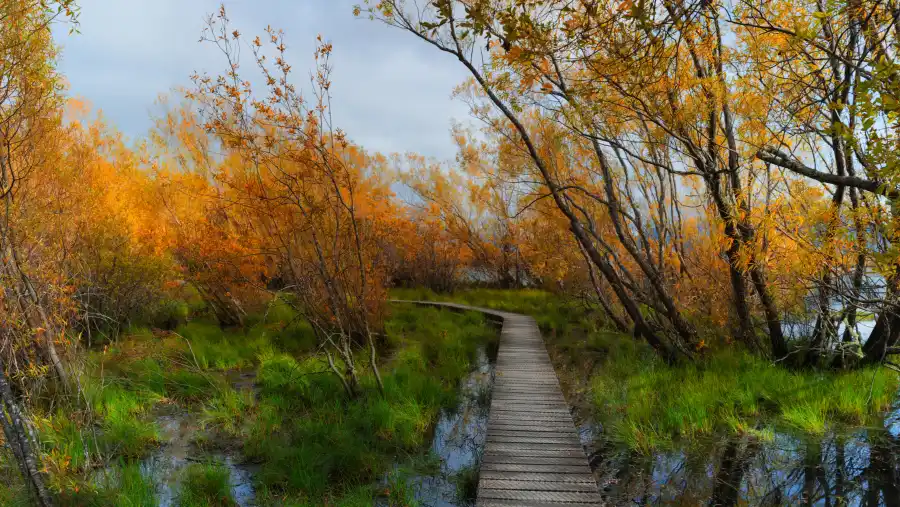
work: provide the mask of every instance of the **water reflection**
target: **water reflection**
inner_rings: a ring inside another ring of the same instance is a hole
[[[422,507],[461,507],[473,504],[458,494],[456,481],[460,473],[479,466],[487,430],[491,389],[494,381],[497,344],[492,343],[477,352],[477,367],[461,384],[459,402],[455,408],[443,412],[435,428],[430,453],[440,460],[440,468],[431,474],[414,475],[406,479],[407,484],[413,488],[416,499]]]
[[[725,438],[698,446],[699,450],[659,453],[649,457],[621,451],[598,443],[596,427],[583,430],[583,437],[592,449],[592,466],[608,502],[617,505],[704,505],[715,506],[748,505],[885,506],[900,506],[900,461],[897,456],[900,446],[896,417],[890,417],[878,426],[840,435],[832,434],[820,439],[803,439],[780,433],[767,442],[747,436]]]
[[[210,461],[221,463],[228,472],[232,496],[239,507],[249,507],[255,505],[255,496],[253,486],[253,473],[247,466],[237,463],[231,455],[218,453],[203,457],[198,457],[197,452],[190,441],[197,431],[197,427],[186,412],[159,416],[156,422],[160,430],[160,440],[165,443],[148,457],[141,462],[141,470],[144,475],[153,479],[157,485],[157,506],[168,507],[175,505],[183,476],[182,472],[189,464]]]
[[[232,496],[238,507],[251,507],[256,505],[253,484],[253,469],[236,461],[233,456],[225,453],[215,453],[208,455],[201,454],[190,442],[198,429],[189,413],[177,413],[160,415],[156,420],[162,445],[149,456],[140,461],[140,473],[155,486],[155,504],[159,507],[172,507],[178,504],[178,497],[185,468],[192,464],[210,461],[222,464],[228,472]],[[98,485],[116,484],[121,478],[119,468],[114,466],[100,471],[94,479]]]

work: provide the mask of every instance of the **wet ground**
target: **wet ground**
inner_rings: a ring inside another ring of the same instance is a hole
[[[140,461],[140,472],[155,488],[157,507],[176,507],[179,493],[186,468],[192,464],[214,463],[223,465],[228,472],[232,496],[239,507],[256,507],[253,480],[255,466],[242,463],[239,454],[222,450],[208,452],[198,448],[195,444],[198,437],[203,435],[203,431],[198,425],[196,416],[174,405],[162,405],[157,408],[154,421],[157,428],[160,445],[147,457]],[[113,467],[100,471],[95,479],[98,483],[115,482],[118,468]],[[235,373],[248,385],[234,387],[253,389],[252,380],[243,374]]]
[[[208,454],[201,453],[192,443],[192,439],[199,430],[193,422],[191,416],[186,413],[159,416],[156,422],[159,429],[160,441],[165,443],[152,454],[141,462],[142,473],[153,479],[157,487],[157,498],[159,507],[170,507],[175,505],[184,469],[192,463],[202,463],[210,461],[223,464],[229,473],[232,496],[238,505],[242,507],[255,506],[253,484],[253,469],[240,463],[240,459],[235,455],[220,452]]]

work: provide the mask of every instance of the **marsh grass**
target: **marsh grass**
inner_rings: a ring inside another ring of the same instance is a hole
[[[400,299],[449,300],[532,315],[540,325],[560,373],[568,377],[569,399],[576,399],[583,390],[586,408],[607,427],[606,433],[613,441],[643,453],[697,443],[718,432],[747,433],[766,440],[776,429],[803,436],[819,436],[828,431],[868,424],[889,408],[897,393],[898,381],[896,373],[883,368],[867,368],[845,372],[786,369],[733,346],[711,351],[698,362],[670,366],[659,360],[649,347],[627,336],[602,328],[602,316],[579,303],[564,300],[550,293],[537,290],[504,291],[485,289],[472,289],[445,296],[422,290],[397,290],[391,296]]]
[[[456,495],[458,503],[464,505],[473,504],[476,498],[480,474],[480,462],[471,466],[465,467],[456,472],[451,478],[456,488]]]
[[[592,401],[597,412],[614,430],[616,437],[632,448],[646,452],[662,447],[670,447],[679,439],[695,439],[723,430],[734,432],[751,432],[763,425],[774,425],[778,430],[820,436],[831,427],[865,424],[889,407],[896,394],[897,376],[889,370],[870,368],[848,372],[790,371],[742,351],[718,351],[698,364],[685,364],[671,367],[654,360],[639,360],[627,354],[603,360],[599,373],[591,379]]]
[[[213,462],[195,463],[190,465],[183,470],[183,477],[178,495],[178,506],[183,507],[231,507],[237,505],[232,495],[229,471],[222,463]]]
[[[474,367],[477,347],[496,339],[496,333],[479,314],[453,312],[397,304],[386,324],[385,340],[390,352],[382,361],[382,372],[385,388],[383,396],[379,394],[371,377],[363,377],[364,395],[349,400],[324,360],[317,356],[298,357],[272,349],[260,354],[256,379],[258,390],[257,397],[228,388],[222,390],[204,404],[203,423],[226,433],[241,445],[246,458],[262,463],[258,476],[263,491],[272,496],[295,498],[300,505],[320,505],[327,503],[342,505],[372,505],[372,485],[396,463],[414,459],[428,442],[441,410],[456,404],[458,382]],[[398,482],[388,497],[392,505],[405,505],[405,485]]]
[[[44,449],[43,464],[49,474],[49,486],[63,496],[70,495],[74,498],[107,498],[115,494],[110,488],[121,487],[128,490],[133,465],[161,443],[154,419],[155,406],[175,405],[187,410],[213,407],[211,400],[227,400],[221,393],[232,393],[224,374],[230,369],[255,368],[261,356],[272,355],[275,349],[303,354],[313,350],[312,332],[309,326],[299,321],[288,305],[276,297],[262,312],[249,318],[247,327],[242,329],[222,329],[214,322],[203,317],[187,322],[187,312],[199,310],[196,301],[168,301],[163,307],[151,309],[148,314],[155,326],[165,325],[176,328],[172,332],[134,325],[116,340],[85,354],[80,382],[83,399],[75,405],[70,401],[51,407],[34,406],[31,416]],[[91,477],[92,469],[110,467],[123,470],[123,480],[98,488]],[[18,476],[11,474],[10,485],[0,488],[0,496],[4,504],[13,502]],[[220,406],[219,410],[234,410],[241,407],[233,400],[228,404]],[[85,504],[95,504],[94,500],[77,500]]]
[[[156,494],[156,486],[151,478],[143,473],[139,464],[132,462],[120,461],[110,474],[101,483],[101,489],[96,493],[94,505],[103,505],[107,501],[106,505],[114,505],[126,507],[151,507],[157,505]]]

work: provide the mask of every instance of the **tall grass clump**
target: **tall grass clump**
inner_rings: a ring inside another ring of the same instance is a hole
[[[183,477],[178,495],[178,506],[183,507],[231,507],[237,505],[232,495],[229,471],[223,464],[214,462],[195,463],[188,466],[183,472]]]

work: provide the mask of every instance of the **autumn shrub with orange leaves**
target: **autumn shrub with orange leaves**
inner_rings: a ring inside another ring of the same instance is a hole
[[[308,104],[292,82],[282,32],[268,28],[266,46],[258,37],[246,44],[266,82],[265,97],[256,97],[248,81],[240,79],[237,57],[242,40],[239,31],[230,29],[224,8],[209,18],[203,39],[219,48],[230,66],[225,75],[214,78],[204,75],[194,76],[195,88],[186,96],[196,102],[203,127],[229,153],[224,162],[210,171],[218,198],[229,207],[230,217],[250,241],[252,253],[272,268],[271,277],[317,333],[329,366],[351,397],[361,391],[358,361],[361,351],[378,384],[383,389],[377,365],[387,274],[383,244],[396,232],[395,209],[391,191],[384,177],[385,158],[371,155],[349,142],[343,132],[332,126],[329,87],[331,45],[320,40],[315,54],[316,66],[312,81],[314,100]],[[275,55],[269,64],[267,49]]]

